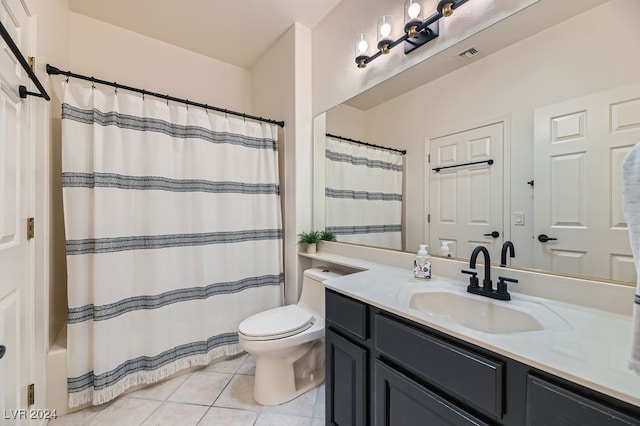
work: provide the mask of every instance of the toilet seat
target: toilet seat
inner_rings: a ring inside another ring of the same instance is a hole
[[[284,338],[298,334],[306,330],[312,326],[315,320],[312,314],[294,304],[272,309],[258,313],[242,321],[239,326],[239,332],[246,340],[271,340]]]

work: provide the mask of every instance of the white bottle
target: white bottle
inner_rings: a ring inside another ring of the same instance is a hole
[[[442,241],[441,244],[440,251],[440,255],[450,258],[454,256],[451,252],[449,244],[451,244],[451,241]]]
[[[422,279],[431,279],[431,266],[430,257],[427,250],[429,246],[425,245],[420,245],[420,249],[414,259],[414,277]]]

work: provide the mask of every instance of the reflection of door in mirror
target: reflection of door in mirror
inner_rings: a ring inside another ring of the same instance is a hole
[[[635,84],[539,108],[535,112],[534,176],[535,222],[535,236],[544,235],[555,239],[536,238],[535,267],[550,271],[632,282],[636,282],[636,272],[629,242],[627,225],[623,213],[621,175],[623,160],[633,145],[640,141],[640,84]]]
[[[430,224],[428,228],[431,253],[438,254],[443,242],[452,242],[449,246],[454,257],[469,258],[474,247],[481,245],[487,247],[494,262],[500,258],[500,252],[503,241],[503,198],[502,194],[503,174],[503,164],[504,124],[500,122],[429,140],[430,173],[425,174],[431,182],[424,187],[429,187]]]

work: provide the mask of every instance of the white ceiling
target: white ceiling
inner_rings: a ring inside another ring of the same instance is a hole
[[[69,0],[70,9],[75,12],[217,59],[249,70],[284,32],[296,21],[309,28],[313,28],[338,4],[340,0],[172,0]]]

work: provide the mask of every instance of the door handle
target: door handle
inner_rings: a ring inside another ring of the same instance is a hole
[[[6,352],[6,346],[2,345],[0,345],[0,359],[2,359]]]
[[[540,234],[537,238],[539,242],[545,243],[548,241],[553,241],[558,239],[556,238],[550,237],[545,234]]]
[[[500,233],[497,231],[493,231],[493,232],[485,234],[482,235],[487,236],[489,236],[493,238],[498,238],[500,237]]]

